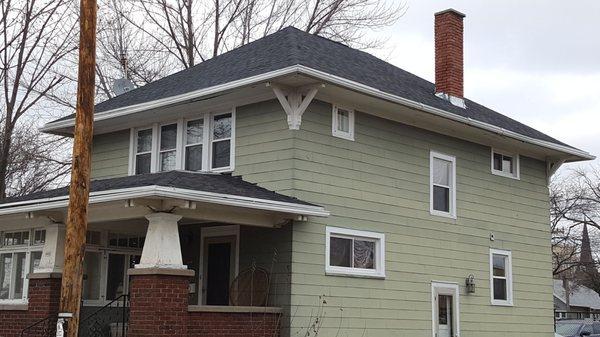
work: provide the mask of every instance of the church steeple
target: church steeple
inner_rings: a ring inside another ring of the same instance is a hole
[[[587,226],[587,224],[584,224],[582,235],[581,246],[580,260],[580,264],[583,269],[594,267],[594,261],[592,255],[591,246]]]

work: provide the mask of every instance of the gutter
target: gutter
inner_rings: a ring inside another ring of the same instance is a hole
[[[588,160],[597,158],[585,151],[523,135],[494,125],[454,114],[447,111],[404,98],[396,95],[387,93],[375,88],[350,80],[302,65],[296,65],[215,86],[157,100],[119,108],[95,114],[94,121],[99,121],[176,103],[227,90],[271,80],[276,77],[294,74],[303,74],[378,98],[409,107],[451,120],[527,143],[579,157]],[[74,125],[74,119],[45,124],[39,131],[45,132],[51,132],[57,129]]]
[[[95,192],[90,192],[89,204],[96,204],[105,202],[125,200],[135,198],[145,198],[150,197],[182,199],[192,201],[262,210],[310,216],[326,217],[331,214],[323,207],[247,197],[201,191],[154,185],[138,187]],[[67,207],[69,200],[69,195],[56,197],[14,202],[0,205],[0,215],[4,215]]]

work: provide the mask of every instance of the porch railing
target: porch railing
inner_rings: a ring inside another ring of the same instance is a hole
[[[79,326],[79,337],[126,337],[129,317],[129,295],[125,294],[120,296],[81,319]],[[56,333],[57,315],[52,315],[33,323],[25,328],[21,332],[20,337],[55,337]]]

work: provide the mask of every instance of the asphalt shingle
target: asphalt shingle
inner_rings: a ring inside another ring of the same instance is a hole
[[[435,85],[428,81],[364,52],[325,38],[306,33],[293,27],[289,27],[280,31],[201,63],[193,67],[176,73],[96,105],[96,113],[182,94],[257,75],[295,65],[302,65],[366,85],[397,96],[447,111],[454,114],[486,123],[533,138],[561,145],[565,144],[545,134],[466,98],[466,109],[455,106],[449,102],[434,95]],[[71,115],[59,120],[72,119],[75,115]]]
[[[258,186],[258,185],[244,181],[241,177],[224,174],[208,174],[192,172],[178,171],[170,171],[166,172],[153,173],[97,180],[91,180],[90,192],[96,192],[157,185],[155,186],[169,187],[192,190],[260,199],[274,201],[314,206],[314,205],[295,198],[283,195]],[[60,188],[7,199],[0,204],[7,204],[15,202],[44,199],[65,196],[69,195],[69,186]]]

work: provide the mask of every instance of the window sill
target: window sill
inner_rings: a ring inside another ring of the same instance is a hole
[[[491,172],[494,175],[509,178],[516,180],[520,180],[520,177],[517,175],[515,175],[507,173],[501,171],[493,170],[493,168]]]
[[[432,216],[436,216],[448,218],[456,220],[457,218],[456,214],[449,213],[430,209],[430,213]]]
[[[335,132],[331,135],[337,138],[343,139],[351,141],[355,141],[354,135],[353,135],[349,133]]]
[[[508,301],[504,301],[492,300],[491,303],[492,306],[499,306],[508,307],[512,307],[515,305],[512,302]]]
[[[386,279],[385,273],[377,272],[370,273],[370,272],[353,271],[347,270],[338,270],[332,269],[327,268],[325,272],[326,275],[329,276],[352,277],[357,278]]]
[[[13,301],[9,300],[0,300],[0,311],[27,311],[28,309],[28,302],[25,300],[17,300]]]

